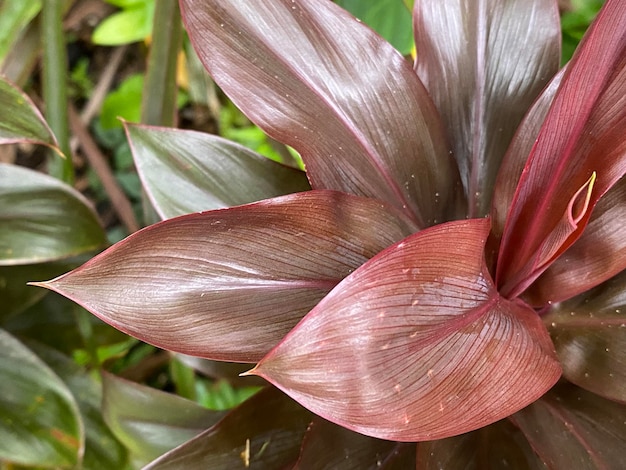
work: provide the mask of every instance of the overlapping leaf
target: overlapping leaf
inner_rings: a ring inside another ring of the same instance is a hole
[[[626,467],[626,454],[623,449],[626,438],[626,406],[602,398],[568,384],[564,384],[556,387],[544,397],[513,416],[509,419],[523,432],[535,451],[548,468],[587,470],[606,469],[621,469]]]
[[[216,136],[197,132],[126,124],[125,125],[135,162],[143,184],[157,212],[165,219],[184,214],[239,205],[286,194],[310,189],[304,172],[278,164],[239,145]]]
[[[0,163],[0,265],[32,264],[66,258],[98,249],[107,243],[105,234],[94,211],[82,195],[68,186],[53,178],[26,168]]]
[[[523,173],[509,213],[501,246],[496,279],[501,292],[507,296],[517,296],[580,236],[596,203],[626,172],[626,36],[623,25],[626,21],[626,4],[620,1],[608,0],[590,29],[565,73],[559,89],[542,127]],[[578,195],[595,173],[595,183],[586,188],[588,201],[583,201]],[[570,229],[564,232],[557,223],[564,218],[570,220]]]
[[[271,387],[256,394],[231,412],[221,421],[195,438],[166,454],[149,465],[143,470],[178,470],[182,468],[204,468],[216,470],[229,470],[237,468],[248,468],[256,470],[288,468],[296,461],[303,436],[312,417],[309,412],[274,388]]]
[[[379,202],[331,191],[309,191],[234,208],[184,216],[159,223],[134,234],[71,273],[41,285],[59,292],[77,302],[113,326],[138,338],[167,349],[203,357],[233,361],[256,362],[274,345],[337,283],[369,258],[416,229],[391,208]]]
[[[430,98],[407,62],[386,42],[339,7],[326,0],[312,2],[272,1],[234,2],[227,0],[182,0],[181,4],[183,17],[192,42],[202,61],[216,81],[238,107],[271,136],[295,148],[303,158],[311,185],[317,189],[333,189],[386,201],[406,212],[422,227],[453,218],[459,208],[457,201],[460,183],[456,167],[448,151],[439,117]]]
[[[494,287],[485,265],[483,250],[489,230],[488,219],[474,219],[439,225],[411,236],[382,252],[348,277],[308,314],[281,343],[266,356],[252,372],[269,380],[312,411],[331,421],[366,435],[402,441],[416,441],[438,439],[477,429],[507,416],[532,402],[548,390],[560,376],[560,369],[549,337],[539,317],[529,308],[500,297]]]
[[[560,26],[556,2],[552,0],[529,1],[525,0],[502,1],[496,0],[454,1],[422,0],[414,4],[414,24],[417,53],[416,70],[433,98],[446,126],[467,194],[470,218],[488,213],[494,184],[501,161],[517,127],[530,105],[558,69],[560,57]]]

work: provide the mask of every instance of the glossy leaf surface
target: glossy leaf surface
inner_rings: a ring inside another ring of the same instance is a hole
[[[489,213],[489,205],[498,169],[515,130],[532,102],[558,69],[560,57],[560,26],[556,2],[552,0],[514,0],[503,2],[499,0],[468,1],[464,0],[423,0],[415,2],[414,13],[415,40],[417,52],[416,71],[429,91],[442,115],[468,197],[470,218]]]
[[[66,258],[97,249],[107,244],[105,234],[95,213],[81,194],[56,179],[29,169],[7,164],[0,163],[0,265],[32,264]]]
[[[148,465],[144,470],[178,470],[182,468],[205,468],[215,470],[228,470],[240,468],[248,468],[256,470],[288,468],[297,458],[303,436],[311,419],[311,414],[279,391],[272,387],[258,393],[233,410],[221,421],[192,440],[182,445]]]
[[[303,470],[307,469],[326,470],[340,469],[345,470],[379,469],[384,470],[416,468],[415,464],[416,445],[412,443],[402,443],[377,439],[362,435],[338,426],[320,418],[316,417],[308,428],[303,440],[301,453],[297,463],[294,468]]]
[[[129,449],[133,456],[142,460],[146,463],[192,438],[211,426],[224,416],[224,412],[208,410],[193,402],[174,395],[121,379],[111,374],[103,373],[103,398],[102,413],[105,421],[119,440]]]
[[[42,285],[69,297],[115,327],[138,338],[166,349],[202,357],[239,362],[256,362],[274,345],[337,283],[369,258],[414,230],[387,206],[375,201],[330,191],[310,191],[234,208],[184,216],[159,223],[134,234],[74,271]]]
[[[439,117],[423,86],[405,59],[387,43],[341,8],[326,0],[311,2],[273,1],[233,2],[229,0],[183,0],[181,4],[183,17],[194,47],[211,75],[239,108],[272,137],[295,148],[303,158],[311,185],[317,189],[332,189],[383,200],[406,212],[422,227],[453,218],[458,208],[456,204],[460,183],[455,165],[448,151]]]
[[[0,144],[4,144],[22,142],[29,142],[47,145],[51,147],[56,147],[56,142],[52,132],[46,123],[43,117],[27,95],[0,76],[0,109],[2,109],[0,116]]]
[[[561,384],[539,400],[510,418],[512,422],[523,431],[534,450],[549,468],[586,470],[607,469],[620,469],[626,467],[626,454],[623,449],[626,438],[626,406],[606,400],[569,384]]]
[[[587,222],[596,203],[626,172],[626,37],[623,26],[626,22],[626,2],[608,0],[589,30],[566,72],[531,153],[521,179],[508,216],[500,251],[496,280],[503,295],[511,297],[518,295],[579,237]],[[576,196],[595,173],[597,177],[594,183],[586,188],[588,200]],[[558,221],[569,218],[569,231],[562,231]]]
[[[548,328],[556,348],[566,378],[581,387],[609,399],[626,402],[626,293],[623,286],[626,281],[626,271],[596,288],[567,301],[554,305],[549,314],[544,317],[544,322]]]
[[[447,437],[476,429],[510,415],[545,393],[559,378],[560,370],[549,336],[535,312],[521,303],[513,303],[499,296],[486,269],[483,251],[489,228],[488,219],[473,219],[434,226],[407,238],[384,251],[358,269],[327,296],[259,364],[252,372],[269,380],[315,413],[331,421],[366,435],[401,441],[421,441]]]
[[[305,173],[274,162],[239,145],[216,136],[192,131],[133,125],[127,123],[125,126],[138,172],[156,210],[162,218],[169,218],[185,214],[239,205],[290,193],[305,191],[310,189]]]
[[[70,391],[48,366],[24,345],[4,330],[0,330],[0,398],[0,459],[24,465],[40,466],[73,467],[81,460],[84,449],[84,433],[78,407]]]
[[[499,470],[504,468],[514,470],[547,470],[548,468],[535,453],[522,432],[506,420],[502,420],[479,430],[450,438],[426,442],[418,444],[417,463],[417,468],[421,470]]]

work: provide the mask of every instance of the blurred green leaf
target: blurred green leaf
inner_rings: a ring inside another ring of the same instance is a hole
[[[0,63],[2,63],[13,45],[19,38],[23,30],[41,9],[41,0],[4,0],[0,2]]]
[[[572,0],[572,9],[564,13],[561,18],[561,23],[563,40],[562,45],[562,64],[567,63],[571,58],[578,44],[589,26],[604,3],[604,0]]]
[[[134,122],[139,122],[141,117],[141,105],[144,77],[140,74],[135,74],[125,79],[117,89],[109,93],[103,101],[100,118],[100,122],[103,129],[106,130],[122,127],[122,122],[117,118],[122,118],[127,121]]]
[[[110,46],[132,43],[143,40],[151,35],[154,15],[154,0],[117,0],[108,2],[124,9],[121,11],[113,14],[101,22],[94,31],[91,39],[94,44]]]
[[[75,190],[54,178],[23,167],[0,163],[0,265],[30,264],[63,259],[103,247],[106,243],[105,234],[96,215],[85,198]]]
[[[0,113],[0,144],[4,144],[20,142],[29,142],[42,144],[56,148],[56,144],[55,137],[45,121],[42,115],[32,102],[29,97],[12,84],[0,77],[0,109],[2,109],[2,113]],[[0,179],[0,187],[4,184]]]
[[[262,386],[252,386],[235,388],[227,380],[219,380],[214,382],[210,382],[206,380],[201,379],[196,381],[196,391],[199,402],[204,406],[210,409],[217,410],[227,410],[237,406],[249,398],[260,390]]]
[[[20,464],[67,468],[77,464],[84,448],[84,433],[78,407],[70,391],[48,366],[25,346],[4,330],[0,330],[0,458]]]
[[[412,19],[411,12],[408,8],[404,0],[337,0],[338,4],[375,30],[384,38],[389,42],[400,52],[404,55],[409,55],[413,47]]]

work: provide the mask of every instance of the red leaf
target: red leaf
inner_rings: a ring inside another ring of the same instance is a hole
[[[461,174],[469,203],[470,218],[488,214],[492,191],[500,163],[519,123],[531,104],[558,69],[560,56],[560,26],[557,6],[555,0],[511,0],[504,2],[498,0],[468,1],[419,0],[415,2],[414,24],[417,55],[416,70],[433,98],[445,124]]]
[[[545,393],[560,377],[560,369],[549,336],[535,312],[520,302],[511,302],[499,296],[489,276],[484,262],[483,247],[489,231],[488,219],[474,219],[439,225],[413,235],[376,256],[343,281],[298,324],[283,341],[266,356],[252,372],[269,380],[313,412],[335,423],[364,434],[384,439],[415,441],[443,438],[476,429],[512,414]]]
[[[338,282],[378,252],[412,232],[415,228],[398,216],[396,211],[380,202],[330,191],[310,191],[233,208],[183,216],[158,223],[132,235],[70,273],[40,285],[58,292],[80,304],[117,329],[165,349],[213,359],[243,362],[256,362],[273,346]]]
[[[226,0],[181,0],[182,12],[194,48],[214,79],[244,113],[270,135],[300,151],[312,186],[317,189],[333,189],[386,201],[409,214],[422,227],[453,218],[461,207],[458,203],[460,182],[457,169],[449,153],[440,119],[430,98],[408,62],[389,44],[338,6],[327,0],[296,2],[288,0],[241,2]]]
[[[626,3],[620,0],[608,0],[587,33],[566,72],[531,153],[523,173],[509,212],[500,250],[496,280],[502,294],[508,297],[516,297],[549,266],[542,261],[544,246],[558,246],[557,254],[562,254],[581,234],[589,218],[589,209],[572,233],[555,234],[555,226],[567,211],[571,200],[595,172],[598,176],[589,196],[588,208],[593,208],[597,202],[626,172],[626,27]]]

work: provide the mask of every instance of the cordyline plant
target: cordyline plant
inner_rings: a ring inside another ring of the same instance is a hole
[[[557,73],[560,51],[558,10],[555,0],[416,0],[413,13],[417,59],[414,67],[378,35],[329,0],[181,0],[183,16],[191,41],[210,74],[238,107],[271,136],[300,152],[311,191],[298,171],[275,165],[219,139],[188,132],[128,125],[127,130],[144,184],[164,219],[198,207],[238,206],[174,217],[132,235],[74,271],[41,285],[73,299],[116,328],[163,348],[215,360],[257,363],[249,373],[262,376],[286,394],[266,390],[224,419],[229,424],[255,406],[266,423],[263,431],[236,434],[247,464],[264,464],[266,468],[408,468],[504,468],[626,468],[626,314],[619,311],[626,302],[626,102],[626,1],[608,0],[568,65]],[[208,448],[219,426],[152,464],[161,469]],[[173,162],[164,178],[145,159],[152,145]],[[191,182],[194,167],[213,167],[209,181]],[[267,438],[270,428],[281,438]]]

